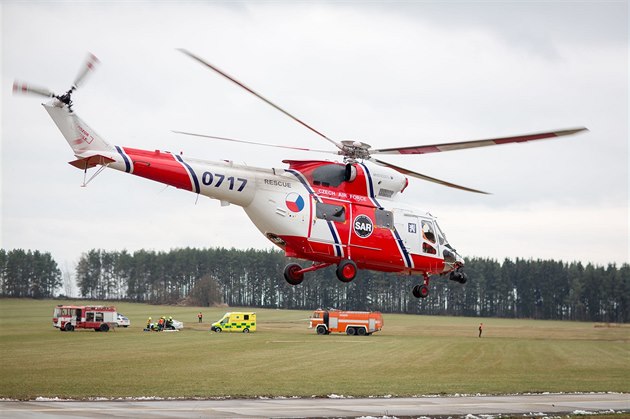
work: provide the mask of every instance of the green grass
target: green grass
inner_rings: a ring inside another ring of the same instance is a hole
[[[0,299],[0,348],[3,358],[0,368],[0,398],[32,399],[38,396],[69,398],[104,397],[188,397],[325,396],[333,393],[353,396],[386,395],[404,396],[430,394],[615,391],[630,392],[630,326],[600,327],[592,323],[493,319],[484,319],[484,337],[476,338],[480,319],[468,318],[386,314],[384,330],[369,337],[337,335],[319,336],[307,326],[310,312],[257,309],[258,331],[250,334],[208,333],[210,323],[220,319],[224,312],[237,309],[155,306],[143,304],[117,303],[118,310],[130,318],[133,326],[102,333],[87,330],[60,332],[51,325],[52,308],[61,301]],[[185,329],[177,333],[151,333],[141,331],[149,315],[155,319],[161,315],[170,315],[185,323]],[[205,322],[200,326],[195,315],[202,310]]]

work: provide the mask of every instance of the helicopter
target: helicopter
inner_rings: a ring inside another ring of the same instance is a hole
[[[435,216],[399,200],[411,177],[470,192],[486,194],[482,191],[441,180],[377,159],[375,155],[414,155],[556,138],[588,131],[583,127],[490,139],[389,148],[374,148],[361,141],[332,139],[200,57],[181,48],[182,53],[250,93],[334,146],[336,150],[318,150],[271,144],[179,131],[174,133],[217,140],[313,152],[333,154],[341,161],[317,160],[283,160],[287,168],[260,168],[236,164],[232,161],[209,161],[160,150],[146,150],[111,144],[103,139],[74,112],[72,95],[99,62],[93,54],[89,55],[69,90],[60,96],[47,89],[15,81],[12,92],[38,95],[51,99],[42,104],[68,143],[76,158],[68,163],[83,171],[83,187],[106,169],[110,168],[219,200],[222,206],[233,204],[241,207],[262,234],[289,257],[308,261],[312,264],[306,267],[294,262],[287,264],[282,275],[291,286],[300,284],[307,273],[334,265],[337,278],[344,283],[352,281],[362,269],[419,276],[420,281],[411,290],[415,298],[428,297],[431,276],[438,275],[462,284],[467,282],[464,259],[448,241]],[[88,169],[96,169],[92,176],[87,179]]]

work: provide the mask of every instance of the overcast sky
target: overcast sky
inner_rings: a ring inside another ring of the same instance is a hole
[[[325,159],[330,156],[222,143],[174,134],[176,130],[321,149],[330,144],[176,50],[186,48],[228,72],[332,138],[361,140],[379,148],[478,139],[584,126],[591,132],[555,140],[417,156],[396,156],[383,159],[434,177],[493,193],[487,196],[460,191],[413,179],[400,198],[436,215],[454,247],[464,256],[550,259],[599,263],[628,263],[628,2],[614,2],[330,2],[18,2],[0,2],[2,41],[2,188],[1,241],[3,249],[24,248],[51,252],[60,265],[73,267],[82,252],[94,248],[125,250],[200,247],[271,248],[238,206],[223,207],[216,201],[108,169],[82,189],[82,172],[67,164],[74,156],[37,97],[11,95],[14,78],[62,92],[69,88],[89,50],[102,62],[73,98],[75,112],[112,144],[141,148],[170,150],[209,160],[227,159],[262,167],[284,167],[282,159]]]

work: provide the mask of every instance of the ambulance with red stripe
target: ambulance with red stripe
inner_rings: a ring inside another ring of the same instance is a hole
[[[321,133],[214,66],[189,52],[181,51],[264,101],[335,146],[337,151],[306,150],[302,148],[261,144],[268,146],[330,153],[343,158],[343,162],[318,160],[283,160],[288,167],[266,169],[237,164],[231,161],[208,161],[159,150],[146,150],[111,144],[103,139],[76,114],[72,107],[71,94],[98,60],[92,55],[70,90],[63,95],[57,95],[47,90],[17,83],[13,91],[33,93],[53,98],[43,105],[71,147],[76,158],[69,163],[84,172],[84,186],[106,167],[218,200],[225,206],[232,204],[242,207],[261,233],[285,252],[286,256],[313,262],[305,268],[296,263],[289,263],[284,270],[284,277],[289,284],[296,285],[302,282],[306,273],[334,265],[338,279],[344,282],[352,281],[360,269],[416,275],[422,280],[411,290],[415,297],[427,297],[430,275],[440,275],[463,284],[467,279],[464,269],[464,260],[448,241],[436,218],[429,213],[402,202],[398,197],[408,185],[408,176],[467,191],[482,192],[421,174],[375,158],[374,154],[395,155],[423,154],[537,140],[569,135],[586,130],[581,128],[502,138],[406,147],[374,149],[362,142],[350,140],[336,141]],[[251,144],[247,141],[179,132],[202,137]],[[97,167],[95,174],[86,180],[87,171]]]

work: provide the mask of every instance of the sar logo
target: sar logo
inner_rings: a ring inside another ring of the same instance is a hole
[[[288,209],[293,212],[299,212],[303,210],[305,203],[304,199],[297,193],[289,193],[285,199],[285,203]]]
[[[372,234],[373,230],[373,224],[371,220],[368,216],[364,215],[360,215],[355,218],[353,226],[354,230],[357,235],[362,238],[367,238]]]

